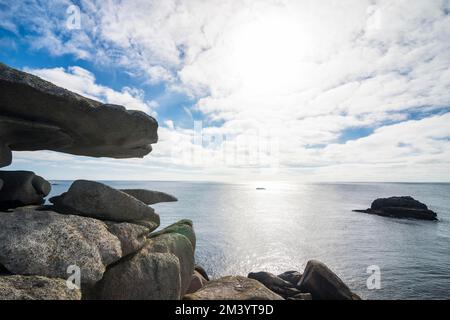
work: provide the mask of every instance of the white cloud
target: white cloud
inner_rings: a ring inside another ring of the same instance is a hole
[[[158,106],[157,101],[146,101],[144,98],[144,91],[133,88],[125,87],[119,92],[105,86],[97,84],[94,74],[87,70],[77,66],[71,66],[66,69],[62,68],[38,69],[27,69],[25,70],[57,85],[65,88],[92,99],[100,100],[105,103],[122,105],[131,110],[139,110],[150,114],[155,115],[154,109]]]
[[[416,167],[424,179],[448,168],[449,142],[445,136],[450,105],[450,27],[449,2],[445,0],[392,1],[388,0],[299,1],[291,0],[233,0],[189,1],[167,0],[102,1],[82,0],[82,29],[74,33],[63,28],[67,1],[54,1],[53,5],[32,4],[22,13],[20,4],[13,6],[8,15],[1,14],[3,27],[17,33],[17,24],[29,22],[37,35],[32,42],[36,48],[49,48],[51,54],[59,55],[71,53],[80,58],[100,63],[106,67],[118,66],[147,79],[148,84],[164,83],[170,92],[184,92],[198,100],[195,107],[186,111],[194,118],[201,116],[204,120],[204,132],[222,138],[222,148],[194,145],[193,130],[182,129],[173,119],[164,119],[160,133],[161,139],[153,154],[155,161],[181,167],[204,167],[222,169],[248,166],[248,161],[233,160],[230,166],[223,154],[236,153],[238,158],[249,152],[237,143],[238,138],[255,136],[263,146],[277,140],[279,165],[286,168],[313,167],[319,177],[336,177],[336,172],[374,177],[368,173],[372,167],[378,176],[389,178],[390,170],[385,168],[403,164],[403,178],[410,178]],[[127,88],[117,91],[97,84],[92,73],[78,67],[36,70],[32,72],[85,95],[143,110],[154,110],[153,102],[144,101],[141,92]],[[373,134],[340,144],[347,129],[374,128]],[[198,164],[190,160],[193,151],[201,153],[207,164]],[[261,167],[273,162],[265,152],[259,156]],[[428,173],[421,167],[428,162],[433,171]],[[420,114],[424,119],[411,121],[412,114]],[[449,170],[440,176],[450,178]],[[350,166],[361,168],[353,171]]]

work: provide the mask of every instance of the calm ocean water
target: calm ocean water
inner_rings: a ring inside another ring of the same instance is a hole
[[[309,259],[318,259],[324,262],[342,278],[355,292],[368,299],[450,299],[450,184],[363,183],[307,184],[284,183],[232,184],[189,182],[153,182],[117,181],[106,183],[116,188],[143,188],[167,192],[178,197],[179,202],[158,204],[154,207],[161,217],[163,227],[184,218],[193,219],[198,242],[195,259],[214,277],[233,274],[247,275],[251,271],[267,271],[278,273],[289,270],[302,270]],[[440,222],[432,222],[394,219],[352,212],[352,209],[366,209],[375,198],[396,195],[410,195],[425,203],[438,214]],[[381,290],[368,290],[366,284],[367,277],[366,268],[372,264],[381,268]],[[67,191],[71,181],[54,181],[52,196]],[[264,186],[267,190],[255,190]]]

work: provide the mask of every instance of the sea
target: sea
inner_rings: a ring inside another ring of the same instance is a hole
[[[365,299],[450,299],[450,184],[440,183],[306,183],[285,182],[231,183],[196,182],[130,181],[101,181],[115,188],[139,188],[162,191],[176,196],[180,201],[153,205],[161,220],[161,228],[182,219],[189,219],[193,221],[197,238],[196,261],[205,268],[213,279],[228,275],[246,275],[250,272],[265,271],[277,274],[290,270],[303,271],[308,260],[315,259],[322,261],[342,279],[355,292]],[[375,198],[409,195],[426,204],[438,214],[439,221],[435,222],[382,217],[351,211],[355,209],[367,209]],[[52,181],[52,195],[59,195],[70,187],[72,181]]]

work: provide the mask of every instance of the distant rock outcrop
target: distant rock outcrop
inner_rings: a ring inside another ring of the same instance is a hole
[[[50,150],[84,156],[120,158],[143,157],[152,150],[151,144],[156,143],[158,139],[157,132],[158,124],[154,118],[140,111],[127,110],[122,106],[105,104],[79,95],[43,80],[38,77],[9,67],[0,63],[0,167],[9,165],[12,159],[11,150],[20,151]]]
[[[415,199],[409,196],[400,196],[402,197],[379,198],[372,202],[371,208],[364,210],[353,210],[356,212],[360,212],[379,215],[381,216],[397,218],[408,218],[424,220],[437,220],[437,214],[433,211],[428,209],[427,205],[426,205]]]

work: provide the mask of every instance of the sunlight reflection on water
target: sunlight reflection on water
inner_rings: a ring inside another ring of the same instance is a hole
[[[250,272],[264,270],[277,273],[289,270],[303,270],[307,260],[314,258],[324,262],[348,283],[351,288],[365,298],[380,299],[450,298],[450,225],[449,221],[450,201],[450,184],[319,184],[265,183],[234,184],[175,182],[107,182],[117,188],[145,188],[167,192],[178,197],[179,202],[154,205],[160,215],[163,226],[184,218],[193,219],[198,241],[196,256],[198,261],[214,277],[232,274],[245,275]],[[430,205],[431,209],[437,211],[441,221],[437,223],[420,221],[392,219],[352,212],[351,209],[366,209],[375,198],[394,195],[410,195]],[[366,268],[373,264],[381,266],[382,278],[382,290],[369,291],[366,287]],[[68,188],[69,182],[58,182],[51,194],[59,194]],[[267,190],[255,190],[264,186]]]

